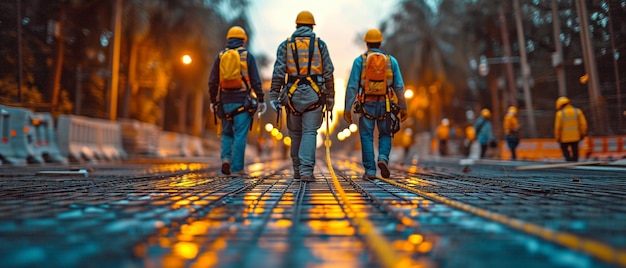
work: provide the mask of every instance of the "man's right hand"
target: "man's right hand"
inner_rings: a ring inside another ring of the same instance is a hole
[[[344,119],[348,124],[352,124],[353,123],[352,118],[351,112],[349,111],[344,111],[344,116],[343,114]]]

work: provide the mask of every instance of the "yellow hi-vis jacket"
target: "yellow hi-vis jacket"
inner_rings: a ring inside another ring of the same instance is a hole
[[[519,130],[519,122],[516,116],[512,114],[508,113],[505,116],[503,126],[505,135],[510,135]]]
[[[450,126],[440,125],[439,125],[436,130],[436,135],[439,140],[448,140],[450,136]]]
[[[557,142],[562,143],[577,142],[582,140],[587,134],[587,128],[588,128],[586,119],[583,113],[580,109],[574,107],[570,104],[568,104],[556,112],[555,116],[554,131]]]

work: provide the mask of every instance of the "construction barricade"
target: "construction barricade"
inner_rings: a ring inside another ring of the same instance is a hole
[[[11,114],[8,109],[5,108],[5,106],[0,106],[0,158],[3,163],[14,164],[26,164],[26,159],[22,158],[18,158],[13,151],[12,146],[10,142],[13,139],[12,134],[17,134],[16,131],[18,130],[12,130],[10,126],[10,120]]]
[[[35,136],[36,140],[35,143],[39,151],[45,162],[52,163],[68,163],[67,157],[63,156],[59,150],[56,141],[56,136],[54,120],[50,113],[35,113],[35,120],[39,121],[34,125],[35,129]]]
[[[553,139],[521,139],[516,151],[517,156],[517,160],[549,161],[563,161],[563,155],[560,144]],[[500,147],[500,157],[503,159],[511,159],[510,149],[507,146],[505,141],[503,141]],[[579,155],[582,158],[588,155],[589,149],[585,140],[579,144]]]
[[[589,137],[587,140],[587,145],[590,149],[587,155],[587,158],[595,160],[617,160],[621,159],[626,158],[626,136],[604,136],[600,137]]]
[[[8,157],[15,161],[13,164],[35,163],[39,164],[44,162],[38,147],[37,148],[35,137],[36,136],[34,124],[38,124],[38,121],[34,114],[31,110],[23,108],[5,106],[3,109],[9,112],[8,122],[9,132],[9,143],[11,147],[11,151]]]
[[[162,131],[159,136],[158,151],[158,156],[162,157],[185,156],[186,147],[184,151],[183,149],[184,142],[182,140],[182,134],[176,133],[177,132]]]
[[[122,133],[122,144],[124,149],[129,156],[141,156],[154,157],[158,156],[159,150],[159,138],[161,130],[155,125],[138,121],[133,119],[120,119],[119,124],[120,122]]]
[[[124,158],[126,154],[122,146],[121,129],[117,123],[106,120],[72,115],[60,115],[58,121],[58,126],[57,130],[58,138],[58,144],[61,154],[67,157],[72,161],[85,161],[112,160]]]

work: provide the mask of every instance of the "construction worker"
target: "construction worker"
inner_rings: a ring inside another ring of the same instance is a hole
[[[520,142],[519,123],[517,116],[518,110],[515,106],[510,106],[507,110],[507,112],[504,118],[503,129],[504,127],[505,140],[510,151],[511,155],[511,160],[516,160],[516,149]]]
[[[490,120],[491,116],[491,111],[485,108],[481,110],[480,116],[477,120],[474,126],[476,137],[481,146],[481,150],[480,157],[483,158],[487,152],[488,146],[493,147],[497,146],[494,135],[492,131],[492,125]]]
[[[557,110],[555,116],[554,130],[556,141],[559,143],[562,150],[565,161],[570,161],[574,162],[578,161],[578,144],[587,134],[588,129],[586,118],[581,110],[571,105],[569,98],[565,97],[559,97],[556,101],[556,108]]]
[[[213,64],[208,84],[212,111],[221,122],[221,150],[220,155],[222,163],[221,172],[226,175],[233,173],[240,175],[245,175],[244,164],[244,159],[248,133],[252,123],[253,115],[258,107],[261,111],[265,111],[264,95],[255,59],[252,54],[247,51],[246,47],[247,35],[244,29],[238,26],[232,26],[226,34],[227,43],[226,48],[217,55]]]
[[[366,32],[364,39],[368,50],[354,60],[346,91],[344,119],[350,124],[353,122],[351,113],[352,109],[358,116],[359,131],[362,150],[362,162],[365,170],[364,177],[368,179],[375,178],[378,165],[382,178],[390,178],[390,173],[388,165],[392,142],[392,135],[399,130],[399,123],[407,118],[407,108],[404,96],[404,85],[397,59],[379,49],[384,35],[377,29],[371,29]],[[374,127],[378,129],[378,157],[375,161],[374,140]]]
[[[294,172],[294,178],[304,181],[315,181],[314,173],[317,130],[320,128],[325,112],[331,112],[334,104],[334,67],[330,57],[326,43],[314,34],[313,28],[316,23],[313,15],[308,11],[301,11],[296,18],[296,28],[291,37],[281,43],[278,47],[272,78],[270,92],[270,107],[280,115],[283,105],[287,109],[287,126],[291,140],[290,154]]]
[[[439,153],[442,156],[446,156],[448,151],[448,146],[447,142],[450,137],[451,130],[449,118],[443,118],[440,125],[436,128],[436,133],[435,133],[438,141],[438,145]]]

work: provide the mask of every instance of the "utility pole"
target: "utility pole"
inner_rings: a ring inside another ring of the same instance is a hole
[[[116,0],[114,3],[112,12],[113,14],[112,22],[113,36],[113,42],[111,54],[110,65],[110,70],[111,74],[110,81],[110,91],[109,110],[108,112],[110,121],[116,121],[117,117],[117,111],[119,75],[119,70],[120,48],[122,32],[121,30],[122,10],[122,0]]]
[[[552,9],[553,31],[554,37],[555,51],[553,55],[553,66],[555,67],[557,76],[559,96],[567,96],[566,84],[564,68],[563,63],[563,59],[562,44],[560,38],[561,31],[560,26],[560,18],[558,12],[558,5],[557,0],[552,0]]]
[[[617,96],[618,114],[619,112],[618,119],[618,132],[622,130],[623,116],[624,117],[622,110],[621,84],[618,66],[616,51],[614,37],[614,32],[612,24],[613,24],[613,19],[611,13],[612,9],[610,3],[608,12],[609,22],[610,41],[613,54],[613,60],[615,80],[616,90]]]
[[[531,138],[537,138],[537,130],[534,117],[534,110],[529,85],[529,81],[530,69],[527,60],[526,48],[526,44],[524,35],[520,9],[519,0],[514,0],[514,10],[516,22],[517,32],[520,54],[521,73],[524,96],[527,115],[527,122],[529,127],[526,129],[529,129]]]
[[[596,135],[608,135],[608,127],[607,123],[608,117],[605,116],[604,109],[606,109],[606,105],[603,106],[600,100],[599,82],[596,64],[595,55],[589,34],[589,25],[585,0],[575,0],[577,12],[579,18],[581,31],[580,29],[581,40],[583,51],[584,62],[586,71],[589,76],[588,88],[589,92],[590,102],[593,121],[597,125],[593,128],[597,131]]]
[[[17,102],[21,104],[22,98],[22,94],[23,76],[22,71],[23,73],[22,42],[22,29],[21,24],[22,26],[21,5],[21,0],[16,0],[17,34],[17,49],[18,53],[17,58],[18,56],[17,84]]]
[[[504,9],[502,4],[499,9],[499,19],[504,51],[505,55],[504,56],[505,59],[511,59],[511,51],[510,46],[509,37]],[[506,73],[508,89],[509,93],[508,104],[512,106],[517,106],[516,92],[514,75],[513,66],[511,61],[507,61],[505,64]],[[494,107],[495,110],[498,107]]]

